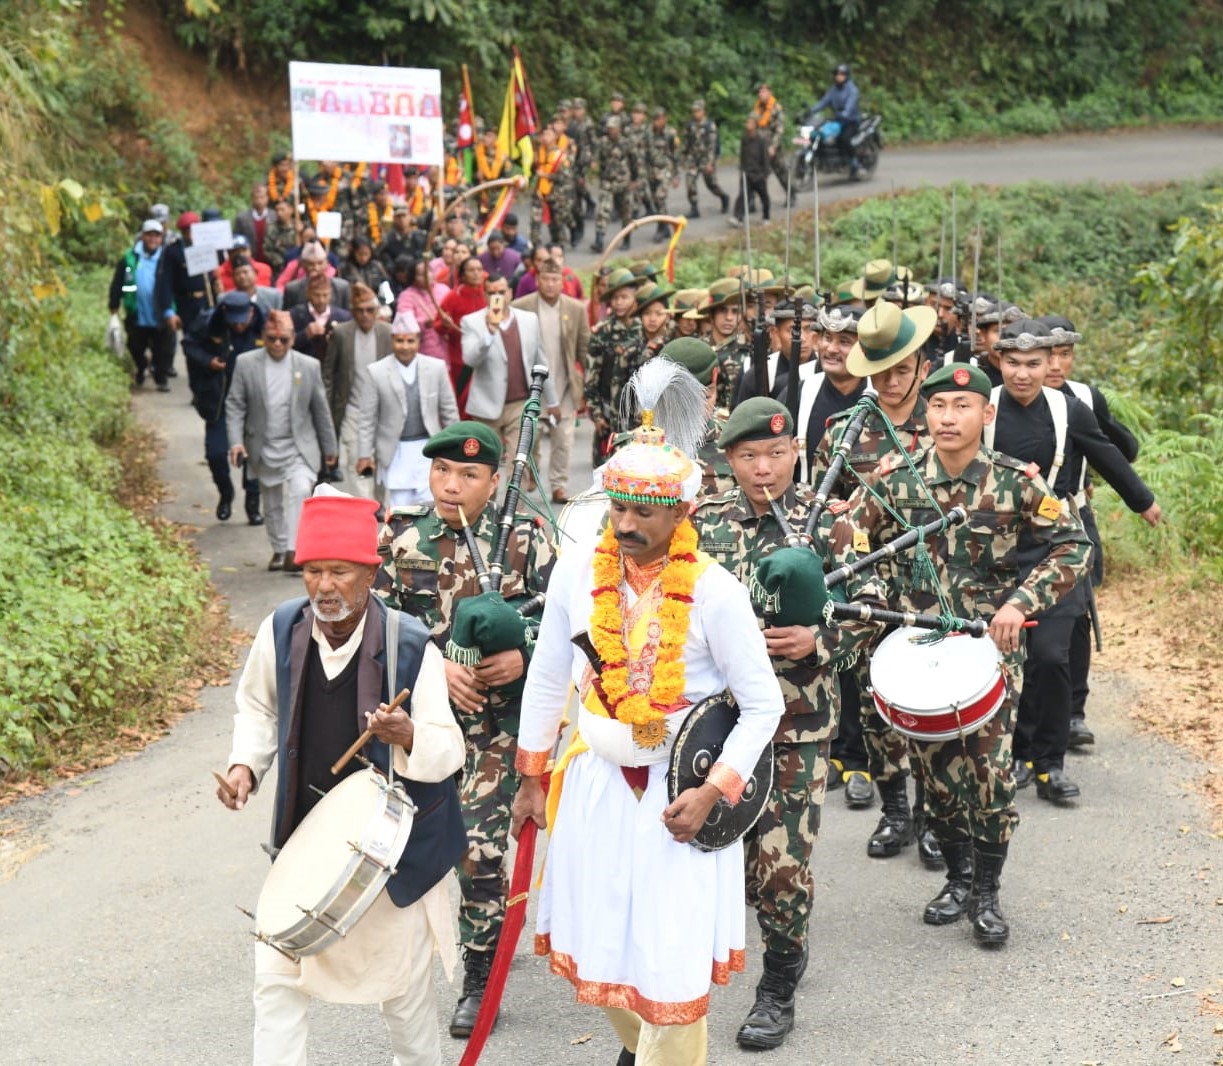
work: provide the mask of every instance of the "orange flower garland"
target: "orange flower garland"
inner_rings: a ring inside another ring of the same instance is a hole
[[[621,588],[621,555],[610,523],[605,530],[594,557],[593,570],[595,585],[592,594],[594,605],[591,622],[591,638],[604,664],[601,683],[611,717],[638,727],[661,722],[684,694],[685,670],[682,654],[685,645],[696,574],[697,533],[687,519],[675,530],[669,546],[669,559],[660,576],[663,599],[658,613],[662,630],[648,694],[633,692],[629,686]],[[655,746],[665,740],[665,731],[633,729],[636,737],[653,737]]]
[[[291,195],[296,183],[296,172],[291,168],[286,177],[283,190],[278,189],[276,182],[276,171],[273,167],[268,173],[267,182],[269,194],[269,199],[273,202],[282,198],[287,198]]]
[[[322,206],[316,207],[312,198],[307,198],[306,203],[307,210],[310,217],[312,226],[317,228],[319,212],[330,212],[335,205],[338,193],[338,188],[342,172],[340,168],[336,167],[333,172],[330,187]]]

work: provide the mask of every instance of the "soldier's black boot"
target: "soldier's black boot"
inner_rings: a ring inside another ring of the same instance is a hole
[[[906,779],[902,774],[894,778],[877,782],[882,801],[882,816],[874,832],[868,840],[868,856],[884,858],[897,855],[902,848],[912,843],[914,839],[914,828],[913,815],[908,803]]]
[[[670,234],[669,227],[664,223],[659,223],[656,227],[655,233],[653,239],[653,243],[662,243],[669,240]]]
[[[730,204],[730,200],[728,195],[724,193],[720,193],[721,203],[721,212],[724,216],[728,212]]]
[[[780,1046],[794,1026],[794,1004],[796,987],[807,965],[808,953],[805,946],[801,953],[781,953],[766,949],[764,956],[764,972],[757,986],[755,1001],[737,1035],[739,1046],[754,1049],[772,1049]]]
[[[966,837],[954,839],[940,837],[941,848],[948,873],[948,877],[941,892],[927,904],[923,916],[924,923],[935,925],[951,924],[963,916],[973,885],[973,848],[971,840]]]
[[[622,249],[627,251],[627,250],[631,249],[631,234],[627,234],[621,244]]]
[[[696,200],[692,200],[686,215],[687,219],[696,219],[700,217],[699,207]]]
[[[595,239],[590,247],[590,251],[596,254],[602,253],[604,249],[604,232],[597,229]]]
[[[998,896],[1001,872],[1007,856],[1008,844],[974,841],[973,848],[975,865],[969,911],[973,924],[973,936],[978,943],[988,946],[998,946],[1006,943],[1009,937],[1009,926],[1001,911]]]
[[[492,966],[495,950],[480,951],[464,948],[464,977],[461,996],[450,1020],[449,1031],[452,1037],[465,1039],[470,1036],[474,1027]]]
[[[918,856],[923,865],[932,869],[941,869],[944,865],[943,855],[937,838],[928,824],[926,819],[924,786],[920,780],[916,780],[913,810],[914,834],[918,847]]]

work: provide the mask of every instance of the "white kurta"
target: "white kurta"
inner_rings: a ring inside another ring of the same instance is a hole
[[[409,908],[395,907],[384,890],[349,935],[317,954],[303,958],[298,967],[263,945],[257,945],[258,967],[284,973],[296,968],[301,991],[332,1002],[374,1003],[400,996],[419,966],[410,949],[438,950],[449,976],[454,966],[456,934],[447,891],[450,874]],[[415,734],[411,753],[394,746],[396,774],[422,782],[438,782],[454,774],[464,763],[464,741],[449,706],[443,660],[436,646],[428,644],[409,704]],[[251,768],[257,789],[278,751],[275,653],[271,614],[260,625],[235,696],[237,708],[229,766],[243,764]],[[332,650],[315,623],[312,632],[327,677],[338,676],[360,647],[365,625],[364,619],[343,647]],[[433,935],[422,943],[422,927]]]
[[[667,803],[666,771],[674,736],[682,724],[683,712],[668,716],[668,743],[651,751],[634,745],[631,726],[583,710],[578,711],[578,728],[591,750],[573,758],[565,774],[539,901],[536,952],[550,955],[552,969],[574,982],[580,1002],[629,1008],[653,1024],[688,1024],[707,1014],[710,979],[723,983],[745,962],[743,859],[740,843],[711,854],[675,841],[660,820]],[[746,781],[780,720],[784,702],[745,588],[715,563],[696,580],[685,651],[685,698],[693,704],[729,688],[739,705],[740,720],[725,744],[721,763]],[[569,638],[591,627],[592,549],[563,553],[556,566],[523,697],[518,760],[539,773],[539,762],[554,745],[570,685],[579,685],[587,662]],[[639,801],[619,771],[621,766],[649,766],[648,787]]]

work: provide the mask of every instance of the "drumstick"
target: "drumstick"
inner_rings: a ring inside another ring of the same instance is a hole
[[[230,785],[227,779],[218,772],[213,769],[212,773],[217,783],[230,799],[236,799],[238,795],[238,791]]]
[[[331,775],[338,775],[343,768],[360,749],[374,737],[374,731],[372,727],[366,729],[347,751],[330,767]],[[410,692],[408,688],[404,688],[388,705],[388,711],[398,708],[408,699]]]

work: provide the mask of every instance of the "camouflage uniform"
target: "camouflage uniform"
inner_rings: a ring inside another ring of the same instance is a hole
[[[629,145],[637,162],[636,178],[637,185],[632,194],[632,213],[635,218],[643,213],[656,213],[652,202],[651,187],[649,179],[648,162],[652,128],[648,122],[634,123],[630,120],[623,125],[622,140]]]
[[[575,193],[573,167],[574,149],[567,136],[557,142],[554,151],[559,154],[555,159],[551,156],[545,161],[542,147],[536,161],[534,191],[531,201],[530,224],[530,241],[534,246],[540,242],[545,202],[549,211],[549,238],[552,243],[568,244],[570,229],[574,223]],[[547,173],[542,173],[540,168],[547,162]]]
[[[634,206],[632,183],[638,180],[642,169],[636,153],[624,134],[617,140],[605,135],[598,143],[595,156],[595,164],[598,170],[600,187],[596,217],[596,233],[601,237],[606,231],[607,225],[614,211],[622,227],[632,222]]]
[[[785,713],[774,735],[774,781],[771,799],[757,824],[744,840],[747,900],[755,907],[766,950],[788,955],[800,953],[805,946],[814,888],[809,862],[818,833],[828,767],[828,748],[839,712],[839,692],[832,663],[852,653],[875,633],[876,626],[845,622],[834,627],[815,627],[816,653],[801,662],[775,658],[774,667],[785,701]],[[785,535],[771,511],[758,517],[745,495],[739,488],[700,503],[693,517],[701,548],[746,585],[762,557],[785,544]],[[779,501],[793,530],[803,529],[815,495],[811,487],[791,485]],[[875,577],[852,580],[848,592],[878,606],[882,604],[882,585]],[[770,624],[756,607],[762,630]]]
[[[667,214],[667,200],[671,184],[678,172],[679,158],[679,139],[675,128],[667,124],[661,132],[650,125],[646,156],[648,180],[655,213]]]
[[[784,110],[779,100],[774,99],[767,124],[763,121],[764,111],[758,98],[751,113],[758,121],[760,130],[767,138],[769,147],[774,152],[769,163],[784,192],[790,189],[789,171],[786,162],[786,146],[784,134]]]
[[[912,456],[916,470],[944,513],[958,504],[968,510],[969,521],[925,540],[934,569],[951,610],[960,616],[989,618],[1006,602],[1030,616],[1053,605],[1086,574],[1091,544],[1078,518],[1058,508],[1056,518],[1048,517],[1053,493],[1039,476],[1029,478],[1024,463],[982,447],[958,477],[949,476],[932,447]],[[1012,734],[1023,650],[1006,656],[1005,671],[1010,681],[1002,710],[983,727],[960,739],[943,742],[912,742],[936,835],[943,841],[969,838],[992,845],[1006,845],[1018,822],[1011,769]],[[854,536],[866,533],[872,550],[905,530],[864,488],[858,488],[831,530],[830,549],[840,561],[854,559]],[[891,508],[914,526],[938,517],[918,480],[898,457],[884,462],[874,487]],[[936,591],[914,587],[913,555],[904,554],[879,564],[879,576],[889,583],[890,599],[909,611],[938,611]]]
[[[635,318],[626,323],[613,316],[596,326],[589,343],[585,376],[585,396],[592,418],[600,416],[610,425],[612,434],[633,428],[632,424],[623,420],[620,409],[620,395],[629,378],[644,359],[645,347],[644,337],[639,320]]]
[[[347,198],[348,209],[355,220],[368,220],[368,207],[374,197],[373,188],[374,182],[370,180],[368,173],[363,173],[359,180],[353,175],[347,178]],[[364,229],[368,229],[367,221]]]
[[[587,204],[593,209],[594,202],[588,188],[588,175],[593,162],[597,138],[593,121],[587,116],[580,120],[573,120],[569,125],[567,132],[575,147],[574,178],[577,202],[574,207],[578,213],[585,217]],[[575,226],[578,220],[576,213],[573,221]]]
[[[687,195],[692,209],[696,209],[698,190],[698,177],[703,178],[706,188],[723,201],[723,212],[728,198],[718,183],[716,172],[718,157],[718,138],[717,125],[707,117],[699,123],[694,119],[690,119],[686,126],[682,150],[682,161],[685,169]],[[706,167],[711,169],[706,173]]]
[[[910,769],[908,740],[891,727],[876,710],[870,693],[867,661],[863,658],[854,667],[862,729],[872,778],[880,783],[909,775]],[[875,415],[871,417],[848,456],[846,465],[868,480],[875,474],[886,457],[895,454],[895,446]],[[905,422],[895,426],[896,433],[910,454],[933,444],[926,431],[925,400],[919,396],[913,412]],[[818,482],[831,463],[836,443],[850,415],[847,411],[834,417],[817,447],[813,463]],[[845,469],[833,489],[832,496],[841,501],[847,501],[860,485],[859,479]],[[845,504],[833,503],[829,508],[834,514],[845,510]]]
[[[734,405],[734,401],[744,360],[750,355],[750,344],[736,334],[730,339],[714,349],[718,357],[719,365],[716,405],[717,409],[729,411]]]
[[[467,757],[460,795],[470,847],[458,871],[461,894],[459,925],[462,944],[483,953],[494,949],[505,913],[506,874],[505,861],[510,823],[510,806],[519,783],[513,760],[520,710],[519,696],[492,689],[484,713],[473,714],[451,707],[466,737]],[[431,508],[416,506],[391,510],[379,550],[387,559],[377,576],[374,590],[392,605],[420,619],[439,648],[446,650],[453,608],[459,599],[480,594],[479,583],[462,532],[452,530]],[[506,553],[502,593],[508,601],[544,590],[554,562],[554,550],[530,517],[519,516]],[[496,538],[497,511],[490,502],[475,524],[474,532],[487,562]]]
[[[263,250],[265,259],[272,268],[274,277],[284,270],[285,263],[285,254],[288,250],[297,246],[299,241],[296,225],[291,221],[283,226],[274,216],[268,222],[265,232]]]
[[[711,418],[708,434],[705,441],[698,450],[696,458],[702,467],[702,487],[700,493],[701,498],[718,496],[736,489],[736,484],[733,473],[725,452],[716,445],[726,421],[725,413],[718,412]]]

